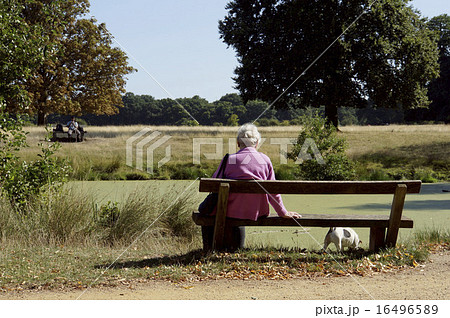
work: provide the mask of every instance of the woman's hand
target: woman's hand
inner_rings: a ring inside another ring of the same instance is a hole
[[[302,217],[299,213],[295,212],[291,212],[289,210],[286,215],[283,216],[283,218],[300,218]]]

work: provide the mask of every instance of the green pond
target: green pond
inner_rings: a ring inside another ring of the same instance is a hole
[[[282,195],[285,206],[288,210],[302,213],[348,214],[389,214],[393,196],[389,195]],[[406,240],[415,230],[428,229],[448,229],[450,225],[450,191],[450,183],[437,183],[433,184],[422,184],[421,194],[407,194],[403,214],[414,220],[414,229],[401,229],[399,235],[399,241]],[[71,185],[95,196],[99,205],[109,201],[120,202],[132,192],[137,190],[148,191],[151,196],[153,191],[167,191],[174,186],[182,190],[186,190],[201,201],[207,194],[198,192],[198,181],[102,181],[70,182]],[[246,227],[246,244],[253,246],[297,247],[312,249],[317,249],[321,248],[324,237],[328,230],[327,228],[304,228],[300,227]],[[356,228],[364,247],[368,247],[369,229],[361,228]]]

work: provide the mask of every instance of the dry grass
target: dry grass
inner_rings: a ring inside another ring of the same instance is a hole
[[[237,127],[224,127],[200,126],[196,127],[178,126],[94,126],[84,127],[87,132],[85,143],[67,143],[63,144],[58,156],[69,159],[74,169],[74,178],[87,180],[92,179],[92,174],[103,173],[102,179],[112,172],[124,175],[133,171],[125,165],[127,139],[144,128],[160,132],[171,137],[167,143],[171,148],[170,165],[193,165],[193,143],[196,138],[216,138],[222,142],[222,154],[236,152],[235,138]],[[390,125],[388,126],[348,126],[340,127],[340,134],[345,137],[349,145],[347,152],[352,159],[365,163],[372,161],[378,165],[391,166],[391,162],[396,162],[398,168],[410,164],[435,170],[436,163],[448,170],[450,154],[450,125]],[[280,152],[280,145],[272,138],[287,138],[295,140],[301,128],[300,126],[275,126],[259,128],[264,141],[259,149],[270,157],[275,166],[280,165],[284,156]],[[27,127],[29,148],[22,151],[22,159],[31,160],[38,153],[37,144],[45,138],[45,130],[41,127]],[[203,144],[201,148],[201,165],[209,170],[218,163],[221,157],[219,152],[216,159],[206,159],[205,154],[217,153],[215,146]],[[165,147],[159,147],[154,154],[154,158],[163,158],[165,154]],[[144,152],[144,164],[146,159]]]
[[[408,151],[406,155],[413,153],[420,154],[420,148],[428,147],[432,145],[439,145],[445,143],[450,143],[450,125],[415,125],[411,126],[401,125],[390,125],[388,126],[348,126],[340,128],[342,132],[349,144],[349,148],[348,152],[350,156],[356,157],[361,155],[374,153],[379,151],[395,153]],[[442,154],[441,158],[445,158],[445,154],[449,155],[449,148],[445,149],[439,147]],[[417,149],[407,149],[417,147]]]
[[[229,152],[229,139],[231,139],[232,152],[236,150],[235,139],[237,127],[216,127],[208,126],[204,127],[162,126],[146,126],[138,125],[134,126],[96,126],[84,127],[87,132],[86,137],[86,142],[74,144],[72,143],[64,143],[60,152],[60,156],[66,157],[71,159],[76,166],[81,162],[90,161],[96,162],[95,158],[112,159],[117,157],[125,161],[126,140],[144,128],[149,128],[153,131],[157,131],[167,135],[171,136],[170,143],[172,146],[172,155],[171,162],[178,163],[192,162],[193,144],[193,138],[223,138],[224,153]],[[22,151],[22,155],[24,159],[31,159],[36,152],[36,146],[38,142],[42,142],[45,137],[45,129],[41,127],[25,127],[29,133],[28,138],[28,142],[31,147]],[[287,127],[261,127],[260,130],[263,138],[279,137],[295,139],[301,127],[297,126],[289,126]],[[270,144],[270,139],[263,143],[262,150],[277,159],[279,146]],[[215,152],[215,147],[211,145],[203,145],[201,149],[204,152]]]

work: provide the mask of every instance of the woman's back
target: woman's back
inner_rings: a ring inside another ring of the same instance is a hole
[[[265,154],[258,152],[254,147],[245,147],[234,154],[230,154],[227,163],[225,170],[224,177],[230,179],[257,180],[276,180],[270,159]],[[287,212],[284,206],[280,195],[256,194],[236,194],[232,193],[229,195],[227,216],[234,218],[255,220],[262,216],[269,216],[269,201],[280,216],[284,216]],[[217,177],[218,170],[214,173],[213,177]]]

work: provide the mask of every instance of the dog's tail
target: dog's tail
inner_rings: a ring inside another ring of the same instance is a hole
[[[336,230],[336,227],[330,227],[329,232],[328,230],[327,235],[332,232]]]

